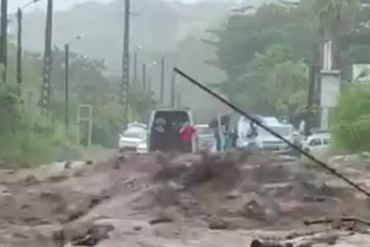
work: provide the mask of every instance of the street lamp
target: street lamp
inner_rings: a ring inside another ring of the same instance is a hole
[[[152,84],[151,71],[149,71],[148,86],[149,92],[152,92]],[[158,62],[154,61],[152,62],[147,65],[148,69],[150,69],[152,67],[157,65],[157,63]]]
[[[33,0],[23,5],[22,7],[18,8],[16,15],[17,17],[17,45],[16,70],[16,77],[19,93],[20,94],[21,93],[22,75],[22,52],[23,54],[22,38],[23,10],[30,6],[31,5],[40,1],[41,0]]]
[[[138,57],[138,53],[142,48],[142,46],[138,46],[134,51],[134,61],[133,76],[133,82],[136,86],[137,80],[137,71]]]
[[[164,103],[164,92],[165,76],[165,57],[164,53],[161,57],[161,77],[160,94],[160,99],[161,103]]]
[[[147,68],[152,66],[157,64],[155,63],[157,62],[152,62],[148,64],[143,63],[145,64],[142,65],[142,83],[143,89],[145,92],[147,85]],[[150,89],[150,84],[149,87]]]
[[[172,72],[171,75],[171,99],[170,97],[171,101],[171,107],[174,108],[175,106],[176,89],[176,76],[175,72]]]
[[[73,41],[77,41],[82,39],[83,37],[83,35],[77,35],[69,41],[65,43],[64,47],[65,57],[65,82],[65,110],[64,114],[65,120],[65,131],[66,135],[68,134],[69,122],[69,61],[70,49],[70,45]]]

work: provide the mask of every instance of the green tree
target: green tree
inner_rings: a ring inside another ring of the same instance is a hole
[[[317,24],[319,34],[321,41],[321,47],[323,46],[324,42],[329,41],[333,42],[333,60],[334,68],[342,70],[344,69],[343,53],[341,51],[345,45],[341,43],[343,34],[348,33],[352,29],[356,22],[356,15],[359,10],[360,6],[358,0],[328,0],[324,1],[316,0],[312,2],[311,11],[314,20]]]
[[[333,40],[340,48],[336,54],[339,68],[344,72],[344,78],[349,78],[351,65],[355,63],[370,63],[370,45],[367,41],[370,37],[370,32],[365,24],[370,18],[370,6],[358,4],[358,1],[341,0],[337,1],[313,1],[303,0],[296,4],[266,4],[245,15],[231,15],[221,30],[214,32],[216,39],[210,43],[217,47],[217,59],[212,63],[227,73],[227,79],[221,84],[221,89],[228,95],[231,100],[249,111],[257,111],[263,114],[279,114],[284,108],[293,118],[301,115],[301,111],[304,107],[307,83],[307,73],[306,64],[322,62],[321,49],[324,40]],[[299,104],[294,107],[287,105],[286,96],[291,96]],[[280,77],[284,83],[284,87],[278,82]],[[273,93],[268,100],[268,91]],[[276,90],[283,87],[285,90]]]
[[[370,135],[370,124],[369,126],[370,118],[370,89],[369,85],[363,85],[352,83],[343,87],[338,103],[337,107],[334,109],[332,117],[332,129],[334,144],[337,149],[354,152],[359,151],[370,151],[370,145],[369,141]]]

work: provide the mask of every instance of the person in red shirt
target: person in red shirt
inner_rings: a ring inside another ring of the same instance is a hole
[[[188,152],[192,152],[192,143],[194,135],[195,135],[196,129],[187,122],[186,121],[180,130],[180,135],[183,146],[183,151]]]

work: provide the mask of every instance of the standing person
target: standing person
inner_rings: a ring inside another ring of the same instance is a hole
[[[249,144],[248,141],[247,137],[249,130],[249,124],[246,118],[242,116],[239,120],[238,122],[237,131],[237,147],[242,150],[247,148]]]
[[[301,148],[302,142],[302,140],[300,134],[298,132],[294,132],[293,135],[293,144],[296,146]],[[291,147],[290,147],[289,151],[290,155],[294,157],[299,158],[301,157],[301,153],[295,149]]]
[[[194,127],[189,124],[189,122],[185,122],[181,129],[180,130],[180,135],[183,146],[183,151],[192,153],[192,146],[193,138],[195,134],[196,130]]]
[[[257,150],[258,148],[257,141],[256,139],[258,135],[257,127],[256,127],[255,123],[251,122],[249,123],[249,127],[247,135],[248,149],[251,150]]]
[[[153,134],[151,138],[153,138],[156,143],[158,139],[158,149],[164,151],[162,150],[166,150],[168,145],[167,146],[167,141],[165,133],[166,132],[165,129],[167,123],[165,119],[161,118],[159,118],[155,120],[153,128]]]
[[[215,151],[219,152],[220,150],[221,152],[221,139],[220,132],[218,127],[218,123],[217,118],[216,120],[212,120],[209,124],[209,127],[213,130],[214,134],[213,134],[215,139],[216,149]]]

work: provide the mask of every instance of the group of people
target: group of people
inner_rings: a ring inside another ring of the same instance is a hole
[[[257,128],[254,123],[252,123],[246,119],[242,117],[238,123],[239,124],[232,124],[230,115],[226,115],[214,120],[209,123],[209,128],[213,129],[216,143],[216,151],[224,151],[237,148],[252,148],[254,141],[258,134],[257,132]]]
[[[154,130],[157,137],[156,139],[161,142],[160,149],[165,150],[177,149],[176,147],[176,143],[180,143],[181,145],[180,149],[184,152],[192,152],[192,141],[196,132],[195,126],[191,126],[189,122],[169,122],[162,118],[158,118],[154,124]]]
[[[257,131],[257,127],[252,123],[246,119],[242,118],[242,121],[239,121],[237,125],[231,123],[231,118],[229,115],[226,115],[214,120],[209,123],[209,127],[213,130],[215,141],[215,151],[225,151],[237,148],[251,148],[258,134]],[[181,143],[181,150],[185,152],[192,152],[192,145],[194,137],[196,134],[196,128],[189,123],[188,121],[184,122],[169,123],[161,117],[155,121],[154,131],[160,134],[166,134],[159,138],[162,143],[164,144],[163,149],[168,150],[175,148],[174,143]]]

